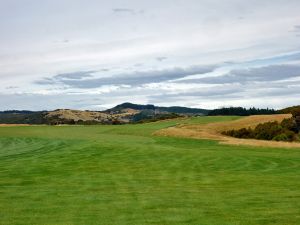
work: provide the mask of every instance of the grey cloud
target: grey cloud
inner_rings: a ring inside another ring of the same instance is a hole
[[[35,81],[34,83],[40,85],[51,85],[57,83],[54,79],[50,78],[43,78],[43,79]]]
[[[211,72],[215,69],[215,66],[192,66],[187,68],[180,68],[176,67],[171,69],[159,70],[145,71],[139,72],[141,71],[136,71],[131,73],[123,74],[116,75],[112,77],[93,79],[81,81],[65,81],[64,83],[71,86],[79,88],[94,88],[99,87],[105,85],[141,85],[151,83],[157,83],[164,82],[184,77],[191,75],[202,74],[206,73]]]
[[[291,78],[300,77],[300,66],[296,65],[274,65],[270,66],[257,68],[252,68],[244,70],[234,70],[229,73],[222,76],[212,77],[208,77],[196,79],[180,81],[178,82],[185,83],[196,83],[217,84],[240,83],[245,84],[243,83],[260,82],[265,82],[278,81],[287,79]]]
[[[109,77],[90,79],[81,80],[82,77],[89,77],[91,72],[91,71],[82,74],[81,72],[72,73],[76,79],[70,79],[70,74],[63,74],[57,75],[51,80],[54,82],[61,83],[72,87],[79,88],[95,88],[100,87],[106,85],[133,85],[133,86],[146,84],[151,83],[157,83],[164,82],[188,76],[190,75],[203,74],[213,71],[217,66],[189,66],[191,67],[183,68],[176,67],[169,69],[160,70],[140,71],[136,71],[129,73],[119,74]],[[42,84],[48,84],[50,80],[44,80],[45,83],[39,81],[35,83]]]
[[[56,44],[62,44],[60,43],[66,44],[70,42],[70,40],[68,39],[64,39],[60,40],[56,40],[52,42]]]
[[[78,71],[80,72],[66,73],[59,74],[55,76],[54,75],[54,79],[58,79],[61,80],[66,79],[75,80],[79,80],[85,78],[92,77],[91,73],[95,73],[95,71]]]
[[[295,28],[294,31],[296,32],[297,36],[300,36],[300,25],[297,25],[293,28]]]
[[[156,57],[156,60],[161,62],[167,59],[168,58],[163,56],[161,57]]]
[[[218,85],[214,87],[208,88],[204,88],[192,90],[188,92],[179,92],[171,94],[167,93],[164,93],[156,95],[151,95],[149,98],[151,102],[161,103],[170,102],[182,101],[183,102],[187,99],[194,99],[198,102],[201,102],[202,100],[209,101],[225,101],[238,100],[245,99],[243,100],[251,99],[268,98],[274,100],[274,98],[284,98],[288,99],[300,97],[299,88],[300,88],[300,84],[292,86],[288,83],[283,82],[281,83],[270,83],[269,82],[267,86],[266,83],[262,84],[253,83],[249,84],[236,84]]]
[[[170,94],[166,93],[157,95],[152,95],[150,98],[151,101],[156,102],[172,102],[178,100],[183,100],[189,98],[195,98],[216,99],[236,99],[241,98],[245,90],[244,90],[243,86],[239,85],[223,85],[225,86],[221,86],[209,88],[202,88],[196,89],[192,91],[186,92],[181,92]]]
[[[140,67],[144,65],[145,64],[140,63],[136,63],[135,65],[134,63],[134,67]]]
[[[6,87],[6,89],[16,89],[20,87],[17,86],[10,86]]]
[[[96,72],[94,71],[77,71],[79,72],[67,73],[58,74],[51,78],[44,78],[41,80],[35,81],[36,84],[43,85],[48,85],[60,83],[63,83],[68,80],[81,80],[85,78],[89,78],[93,76],[91,75]]]
[[[100,98],[94,99],[95,95],[83,95],[67,94],[69,95],[61,94],[48,95],[34,94],[23,93],[21,94],[4,94],[0,93],[0,110],[10,110],[14,109],[21,110],[52,110],[60,108],[90,109],[97,105],[98,110],[105,109],[100,105],[107,103],[109,100],[106,98]]]
[[[137,10],[129,8],[114,8],[111,10],[115,13],[128,13],[133,15],[138,14],[143,14],[144,12],[144,10]]]
[[[99,71],[106,72],[110,71],[111,70],[107,68],[104,68]]]

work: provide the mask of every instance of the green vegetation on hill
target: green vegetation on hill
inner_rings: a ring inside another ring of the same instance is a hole
[[[153,122],[161,120],[172,119],[183,117],[183,116],[180,115],[175,113],[165,113],[157,114],[152,110],[144,110],[134,115],[131,120],[132,123],[142,123]]]
[[[0,124],[43,124],[47,123],[47,120],[45,118],[45,112],[40,112],[22,111],[3,111],[5,112],[0,112]]]
[[[124,104],[117,105],[117,106],[113,108],[108,110],[109,112],[114,111],[119,111],[123,109],[127,109],[128,108],[138,110],[148,110],[164,112],[180,114],[193,114],[208,115],[206,114],[210,111],[205,109],[192,108],[176,106],[166,107],[162,107],[149,104],[148,105],[144,105],[129,103],[122,103]]]
[[[145,105],[135,104],[127,102],[116,106],[111,109],[107,110],[108,111],[113,111],[125,109],[130,108],[130,109],[141,110],[155,110],[155,106],[151,104]]]
[[[283,225],[281,224],[298,225],[300,212],[300,149],[279,149],[221,145],[214,141],[151,136],[154,131],[181,123],[207,123],[216,120],[220,122],[235,119],[239,117],[200,117],[188,119],[182,119],[143,124],[115,126],[42,126],[20,127],[0,127],[0,225],[24,224],[63,225],[69,224],[130,225],[134,224],[143,225],[149,224],[166,225],[182,224],[191,225],[245,225]]]
[[[296,111],[299,111],[300,110],[300,106],[291,106],[293,107],[289,107],[279,110],[280,113],[287,114],[291,114]]]

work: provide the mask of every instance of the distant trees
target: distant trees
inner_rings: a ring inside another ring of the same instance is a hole
[[[15,111],[8,111],[0,112],[0,125],[1,123],[8,124],[42,124],[46,122],[44,116],[45,116],[45,112],[39,112],[23,111],[19,111],[13,110]]]
[[[276,110],[272,109],[261,109],[253,107],[248,109],[241,107],[229,107],[227,108],[223,108],[211,110],[211,111],[207,114],[211,116],[224,115],[234,115],[241,116],[258,115],[263,115],[274,114],[278,113]]]

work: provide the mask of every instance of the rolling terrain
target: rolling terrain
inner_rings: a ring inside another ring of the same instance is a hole
[[[177,126],[212,126],[217,122],[221,124],[245,123],[236,116],[183,118],[144,124],[108,126],[16,126],[0,127],[0,225],[23,224],[64,225],[68,224],[141,225],[151,224],[164,225],[184,224],[191,225],[264,225],[268,224],[277,225],[298,225],[300,220],[300,148],[279,148],[236,145],[223,145],[214,140],[159,136],[152,134],[164,129]]]
[[[20,111],[16,110],[4,111],[0,111],[0,124],[46,124],[50,125],[69,124],[89,125],[102,124],[117,124],[136,123],[154,121],[186,116],[201,116],[206,115],[210,110],[176,106],[170,107],[162,107],[151,105],[141,105],[129,103],[124,103],[103,111],[76,110],[68,109],[59,109],[51,111],[28,111],[24,110]]]
[[[254,128],[259,124],[271,121],[275,121],[280,122],[284,119],[291,118],[292,114],[277,114],[275,115],[262,115],[250,116],[242,118],[238,120],[222,122],[217,122],[206,124],[182,124],[164,129],[155,132],[156,135],[165,136],[181,137],[199,139],[207,139],[216,140],[224,144],[237,145],[263,146],[268,147],[288,148],[295,147],[300,147],[300,142],[286,142],[270,141],[251,139],[239,139],[227,136],[221,133],[231,129],[250,128]]]

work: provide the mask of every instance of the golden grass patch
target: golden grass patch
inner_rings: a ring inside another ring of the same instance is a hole
[[[0,124],[0,127],[9,127],[22,126],[32,126],[29,124]]]
[[[289,114],[278,114],[276,115],[258,115],[245,117],[241,119],[233,121],[225,122],[218,122],[206,124],[188,125],[180,125],[160,130],[154,133],[154,135],[180,137],[200,139],[207,139],[216,140],[223,144],[238,145],[262,146],[265,147],[276,147],[285,148],[300,147],[300,143],[270,141],[250,139],[240,139],[224,135],[221,133],[224,131],[251,127],[252,128],[256,127],[259,123],[263,123],[272,121],[276,121],[281,122],[284,118],[289,118],[292,116]]]

